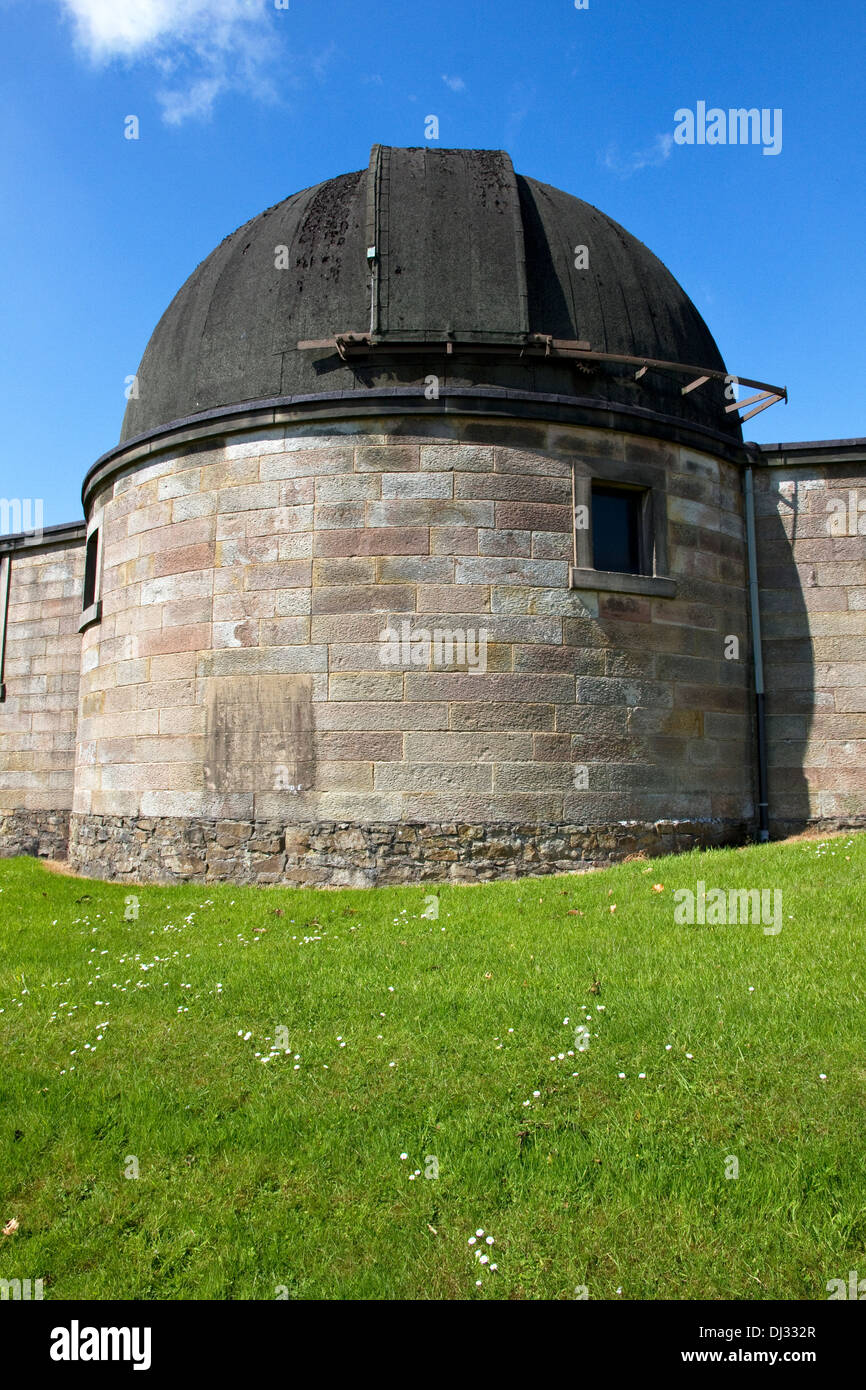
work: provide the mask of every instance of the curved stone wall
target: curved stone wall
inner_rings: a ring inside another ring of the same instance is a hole
[[[616,854],[742,838],[752,814],[748,628],[740,477],[736,465],[684,447],[616,432],[446,416],[283,427],[167,448],[103,485],[89,508],[103,530],[102,618],[84,632],[71,856],[78,868],[107,877],[221,877],[322,882],[485,876],[594,863]],[[651,491],[657,562],[672,584],[574,576],[573,477],[646,486]]]

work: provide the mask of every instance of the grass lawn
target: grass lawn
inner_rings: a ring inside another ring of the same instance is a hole
[[[628,863],[599,873],[470,886],[415,887],[335,891],[225,886],[129,887],[62,876],[29,859],[0,861],[0,1225],[20,1223],[0,1240],[0,1278],[44,1278],[46,1299],[566,1299],[584,1285],[591,1299],[824,1299],[827,1280],[866,1270],[865,834]],[[701,880],[709,886],[783,890],[782,931],[771,935],[760,925],[677,925],[672,894]]]

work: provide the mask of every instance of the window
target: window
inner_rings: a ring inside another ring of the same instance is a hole
[[[82,611],[77,630],[82,631],[100,621],[102,612],[101,593],[102,539],[101,515],[92,521],[88,528],[86,542],[84,579],[82,601]]]
[[[86,545],[85,573],[82,609],[87,611],[96,601],[96,587],[99,532],[95,529],[88,538]]]
[[[574,563],[570,571],[570,587],[574,588],[671,598],[676,592],[676,583],[666,575],[667,563],[666,476],[663,469],[648,464],[620,462],[612,459],[597,462],[598,474],[590,463],[575,460],[573,475],[574,523]]]
[[[641,490],[593,485],[591,512],[593,565],[596,570],[634,575],[645,571],[641,561],[641,514],[645,495]]]

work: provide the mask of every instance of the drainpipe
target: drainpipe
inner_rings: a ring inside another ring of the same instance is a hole
[[[376,246],[370,246],[367,251],[367,258],[371,273],[371,300],[370,335],[371,339],[376,332],[378,324],[378,269],[377,250]]]
[[[746,467],[744,478],[745,492],[745,511],[751,623],[755,693],[758,775],[759,840],[763,843],[769,841],[769,824],[767,746],[765,710],[765,699],[756,550],[753,475],[752,465]]]

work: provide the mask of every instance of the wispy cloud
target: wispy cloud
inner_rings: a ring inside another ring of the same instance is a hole
[[[505,125],[504,148],[509,149],[516,140],[524,123],[535,103],[536,92],[534,85],[519,80],[511,86],[508,92],[508,100],[509,110]]]
[[[197,80],[188,87],[179,87],[169,90],[161,90],[157,95],[165,122],[171,125],[179,125],[189,119],[207,119],[211,116],[215,101],[227,88],[228,84],[221,75]]]
[[[443,73],[442,80],[449,89],[454,92],[460,92],[466,90],[466,83],[460,76],[449,76]]]
[[[178,124],[190,118],[207,119],[219,97],[231,90],[246,90],[259,98],[272,99],[276,93],[266,71],[275,51],[273,26],[280,18],[270,0],[57,0],[73,22],[76,44],[99,66],[117,60],[150,62],[165,82],[156,92],[166,123]]]
[[[616,145],[609,145],[602,156],[602,164],[609,170],[622,178],[627,178],[645,168],[662,166],[671,155],[673,144],[673,134],[664,133],[656,136],[651,147],[622,157]]]
[[[336,43],[331,42],[321,53],[311,59],[309,65],[312,72],[319,81],[324,80],[328,69],[336,58],[338,51]]]

